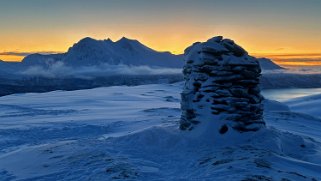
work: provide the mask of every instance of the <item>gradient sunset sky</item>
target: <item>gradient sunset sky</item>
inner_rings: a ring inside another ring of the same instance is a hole
[[[115,41],[124,36],[130,38],[135,39],[152,48],[161,51],[170,51],[177,54],[182,53],[185,48],[196,41],[204,41],[212,36],[221,35],[234,40],[252,54],[261,56],[265,55],[279,59],[283,57],[308,58],[321,58],[321,0],[184,0],[0,0],[0,59],[8,61],[17,61],[22,59],[24,55],[36,52],[64,52],[75,43],[85,37],[92,37],[96,39],[105,39],[110,38]]]

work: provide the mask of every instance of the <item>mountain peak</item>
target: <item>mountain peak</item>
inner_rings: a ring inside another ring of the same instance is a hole
[[[266,58],[262,57],[264,58],[258,58],[258,62],[260,63],[261,67],[262,67],[266,70],[271,70],[282,69],[286,69],[282,67],[273,62],[271,59]]]
[[[82,39],[77,43],[86,43],[95,41],[98,41],[90,37],[86,37]]]
[[[133,42],[138,42],[138,41],[134,39],[130,39],[126,37],[123,37],[117,41],[116,42],[120,43]]]
[[[124,37],[123,37],[114,43],[117,43],[115,44],[125,49],[129,50],[133,50],[138,48],[139,47],[146,47],[137,40],[131,39]]]
[[[108,38],[103,41],[107,42],[114,42],[109,38]]]
[[[123,41],[128,40],[126,41],[130,40],[130,39],[126,37],[123,37],[118,40],[119,41]]]
[[[70,47],[68,51],[75,50],[81,51],[92,47],[96,47],[99,43],[99,40],[96,40],[90,37],[86,37],[82,39],[76,43],[71,47]]]

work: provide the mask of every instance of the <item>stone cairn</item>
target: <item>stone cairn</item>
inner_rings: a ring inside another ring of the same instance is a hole
[[[181,104],[182,114],[180,124],[180,129],[185,130],[192,130],[198,124],[202,124],[205,118],[211,121],[218,121],[218,130],[220,134],[225,134],[231,128],[240,132],[256,131],[265,126],[263,119],[263,107],[262,103],[263,98],[260,94],[259,84],[259,80],[261,69],[256,58],[249,56],[247,52],[241,47],[234,43],[234,41],[219,36],[208,40],[207,42],[199,43],[195,43],[185,50],[185,65],[183,71],[185,83],[183,91],[181,94],[182,99]]]

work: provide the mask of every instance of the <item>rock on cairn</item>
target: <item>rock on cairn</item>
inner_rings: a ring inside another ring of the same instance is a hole
[[[260,94],[260,90],[258,86],[261,70],[258,61],[253,57],[249,56],[247,52],[241,47],[236,44],[231,40],[219,36],[208,40],[207,42],[199,43],[195,43],[185,50],[185,65],[183,70],[185,82],[184,88],[181,94],[182,99],[181,104],[182,113],[180,125],[180,129],[185,130],[192,130],[198,124],[202,124],[205,122],[217,122],[214,124],[219,134],[226,134],[231,128],[239,132],[256,131],[265,126],[262,116],[263,114],[263,107],[262,103],[263,98]]]

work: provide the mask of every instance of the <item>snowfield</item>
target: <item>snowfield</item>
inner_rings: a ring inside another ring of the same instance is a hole
[[[305,180],[314,181],[321,180],[321,112],[317,110],[321,104],[321,96],[319,95],[289,100],[285,104],[270,100],[265,100],[265,110],[264,115],[268,128],[253,134],[244,134],[240,141],[229,144],[230,140],[217,140],[213,138],[194,138],[187,132],[178,131],[178,122],[181,114],[180,109],[180,93],[182,89],[181,83],[175,84],[158,84],[127,87],[121,86],[72,91],[57,91],[46,93],[37,93],[17,94],[0,97],[0,180],[141,180],[256,180],[275,180],[279,181],[296,180]]]

